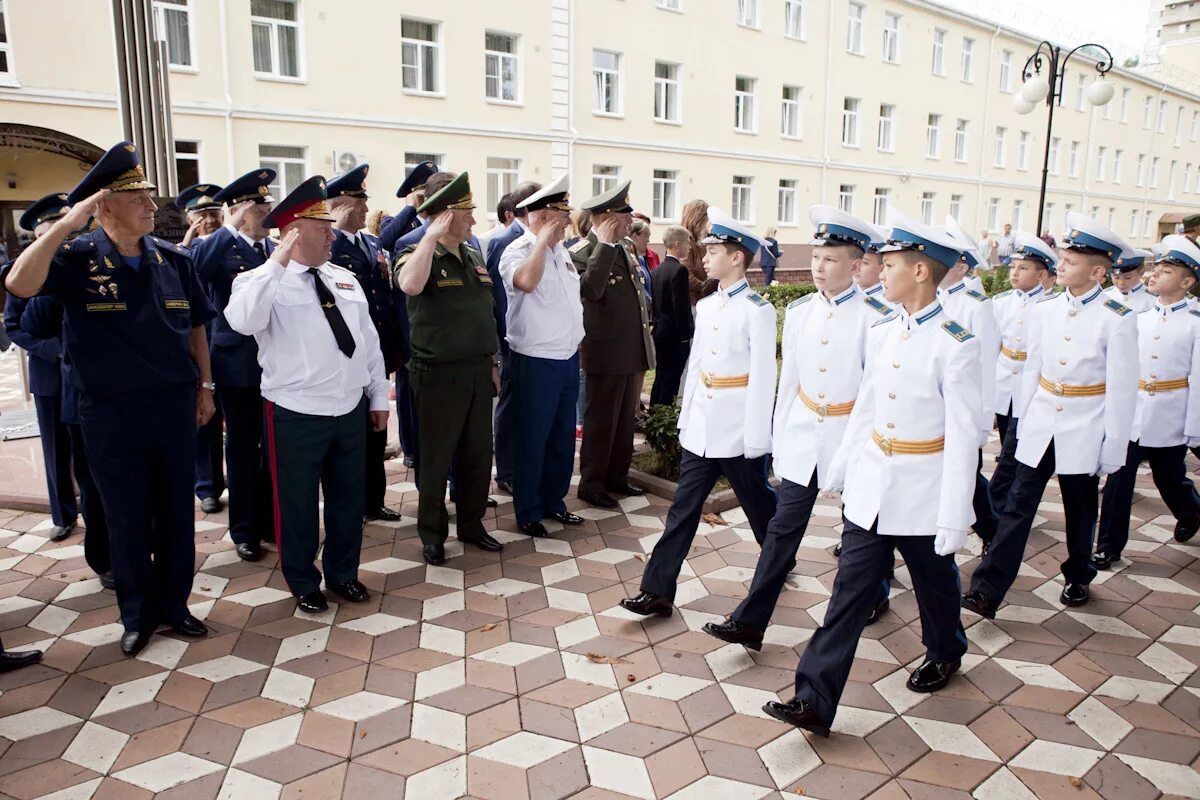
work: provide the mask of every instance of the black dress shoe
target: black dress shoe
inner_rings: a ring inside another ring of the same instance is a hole
[[[503,549],[503,545],[486,532],[482,532],[477,538],[467,540],[459,539],[466,544],[470,544],[475,546],[482,550],[489,552],[498,552]]]
[[[842,544],[840,540],[835,544],[832,552],[836,559],[840,557],[842,550]]]
[[[1192,539],[1200,528],[1200,517],[1198,519],[1186,522],[1177,522],[1174,529],[1174,537],[1177,542],[1183,543]]]
[[[512,485],[509,481],[496,481],[496,485],[498,489],[510,495],[514,494],[513,490]]]
[[[763,711],[777,720],[826,738],[830,735],[830,728],[819,717],[813,708],[805,701],[798,698],[794,698],[786,703],[782,703],[775,701],[768,702],[763,707]]]
[[[64,540],[69,537],[76,526],[76,522],[72,522],[64,526],[55,526],[51,529],[49,537],[50,541],[55,542],[59,542]]]
[[[115,590],[115,575],[111,569],[98,575],[99,581],[104,589]]]
[[[363,584],[355,579],[339,584],[328,586],[329,589],[348,601],[354,603],[360,603],[368,600],[370,596],[369,592]]]
[[[485,505],[486,508],[498,508],[499,502],[490,496],[486,498]]]
[[[958,671],[960,665],[960,661],[948,662],[935,662],[927,659],[923,664],[914,671],[909,677],[906,685],[909,690],[920,693],[929,693],[937,691],[945,687],[954,673]]]
[[[202,637],[208,635],[209,630],[200,620],[189,614],[181,620],[171,624],[172,630],[184,636],[193,637]]]
[[[645,489],[632,484],[627,481],[622,484],[608,487],[609,491],[628,496],[641,496],[647,493]]]
[[[605,509],[610,509],[617,508],[619,504],[613,497],[606,493],[602,492],[592,492],[581,495],[581,498],[590,505]]]
[[[244,561],[253,562],[260,560],[262,553],[261,545],[256,541],[252,542],[244,542],[236,544],[236,552],[238,557]]]
[[[761,650],[763,638],[763,631],[757,629],[739,622],[729,617],[722,623],[706,623],[701,629],[706,633],[723,641],[735,644],[740,644],[750,649],[757,651]]]
[[[634,613],[645,616],[653,615],[667,617],[672,615],[674,607],[671,601],[663,597],[646,592],[642,592],[638,597],[622,599],[619,604],[623,608]]]
[[[302,611],[306,613],[315,614],[324,612],[328,610],[328,603],[324,595],[320,590],[317,590],[297,598],[297,607]]]
[[[384,506],[380,506],[379,508],[368,511],[366,515],[367,519],[372,520],[387,521],[392,522],[401,520],[401,513]]]
[[[580,525],[584,523],[586,519],[581,516],[568,511],[556,512],[551,515],[551,518],[564,525]]]
[[[866,624],[870,625],[878,621],[890,608],[890,599],[886,597],[875,605],[869,615]]]
[[[442,565],[446,561],[444,546],[440,544],[426,544],[423,548],[423,557],[427,564],[438,566]]]
[[[203,513],[208,514],[216,513],[222,510],[222,504],[219,498],[213,497],[206,497],[201,500],[200,508]]]
[[[549,532],[539,520],[528,524],[518,526],[519,530],[526,535],[537,538],[545,538],[549,536]]]
[[[1098,551],[1090,557],[1090,563],[1098,570],[1109,570],[1112,564],[1119,560],[1119,556],[1108,553],[1104,551]]]
[[[129,656],[135,656],[145,648],[151,638],[152,632],[127,631],[122,636],[120,642],[121,649],[124,655]]]
[[[1088,602],[1090,594],[1089,587],[1083,584],[1067,583],[1064,588],[1060,596],[1060,602],[1067,606],[1082,606]]]
[[[25,651],[0,652],[0,673],[8,672],[39,662],[42,658],[43,653],[39,650]]]
[[[968,592],[963,596],[962,603],[962,608],[973,612],[984,618],[990,619],[994,619],[996,615],[997,607],[980,592],[972,590]]]

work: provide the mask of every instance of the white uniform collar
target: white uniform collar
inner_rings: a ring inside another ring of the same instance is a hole
[[[291,259],[286,266],[286,271],[299,275],[306,273],[311,269],[316,269],[321,272],[325,272],[328,262],[327,262],[316,267],[310,267]]]
[[[1100,284],[1098,283],[1079,297],[1075,297],[1070,289],[1064,289],[1064,294],[1069,305],[1074,309],[1080,309],[1093,301],[1099,297],[1102,291]]]
[[[915,314],[910,315],[902,304],[897,304],[895,308],[900,317],[901,321],[907,329],[911,330],[915,327],[925,325],[936,317],[942,313],[942,307],[939,301],[935,299],[932,303],[921,309]]]
[[[829,307],[839,306],[854,297],[858,290],[856,285],[852,282],[848,288],[833,298],[829,298],[825,296],[824,292],[818,292],[819,299]]]
[[[718,293],[723,305],[729,299],[739,295],[749,289],[748,281],[744,277],[733,284],[727,289],[718,288]]]
[[[868,296],[873,296],[882,292],[884,288],[882,282],[878,282],[870,287],[862,288],[862,291]]]
[[[1169,306],[1164,307],[1156,297],[1154,304],[1154,308],[1155,312],[1163,316],[1180,311],[1188,309],[1190,304],[1187,297]]]
[[[1139,282],[1133,285],[1129,292],[1117,292],[1123,297],[1131,297],[1137,293],[1145,290],[1144,284]]]
[[[1044,291],[1044,287],[1039,284],[1033,290],[1026,291],[1014,288],[1013,290],[1018,297],[1025,299],[1033,299],[1039,297]]]
[[[965,278],[958,280],[958,282],[947,288],[942,289],[946,296],[953,295],[967,288],[968,288],[965,282]]]

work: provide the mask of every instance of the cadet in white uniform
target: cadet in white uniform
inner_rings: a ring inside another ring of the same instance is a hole
[[[1200,248],[1182,235],[1169,235],[1164,239],[1165,251],[1150,276],[1150,287],[1158,296],[1152,307],[1137,316],[1139,361],[1138,393],[1126,465],[1108,477],[1104,490],[1097,548],[1090,561],[1097,569],[1107,569],[1119,558],[1128,539],[1131,507],[1137,470],[1142,461],[1149,461],[1155,485],[1176,520],[1174,538],[1185,543],[1200,529],[1200,500],[1185,468],[1186,447],[1200,445],[1200,312],[1191,309],[1187,299],[1189,291],[1200,277]]]
[[[808,215],[816,230],[811,264],[813,279],[818,291],[791,302],[786,313],[783,337],[783,363],[774,418],[774,472],[781,480],[777,510],[769,525],[749,593],[726,622],[705,624],[704,631],[720,639],[758,649],[801,542],[819,491],[819,482],[827,472],[845,432],[862,378],[868,328],[890,312],[890,307],[867,296],[854,284],[852,274],[873,234],[870,226],[838,208],[813,206]]]
[[[710,234],[699,243],[706,246],[704,265],[709,276],[719,281],[718,291],[697,303],[696,330],[687,369],[679,422],[679,440],[683,450],[678,486],[663,532],[645,568],[638,597],[621,600],[621,606],[637,614],[671,615],[677,578],[696,533],[705,499],[722,473],[727,477],[749,520],[754,536],[761,544],[776,508],[776,496],[768,481],[768,457],[771,447],[771,425],[776,373],[776,313],[772,304],[750,289],[744,274],[763,242],[723,211],[709,207]]]
[[[768,702],[763,710],[774,718],[821,735],[828,735],[877,588],[899,548],[911,575],[921,618],[926,660],[908,679],[909,690],[928,693],[944,687],[958,667],[968,644],[959,619],[958,571],[952,554],[963,546],[974,518],[971,499],[981,406],[978,338],[946,315],[935,297],[938,284],[961,257],[960,245],[946,233],[893,215],[891,240],[883,250],[887,298],[897,304],[895,312],[874,325],[868,333],[865,373],[846,434],[821,487],[841,491],[844,505],[843,552],[824,621],[808,643],[796,673],[796,696],[788,703]]]
[[[1059,600],[1070,607],[1086,604],[1096,571],[1090,562],[1093,532],[1097,518],[1099,477],[1117,471],[1126,461],[1137,391],[1137,317],[1126,306],[1101,296],[1100,280],[1128,247],[1113,231],[1077,213],[1068,214],[1068,230],[1057,272],[1065,291],[1041,300],[1031,315],[1030,347],[1023,382],[1024,407],[1018,413],[1017,469],[995,540],[974,573],[970,591],[964,596],[963,607],[991,619],[1017,575],[1028,536],[1047,482],[1057,473],[1065,510],[1068,557],[1061,566],[1066,585]]]
[[[876,226],[865,223],[871,232],[871,238],[866,248],[863,256],[859,261],[854,270],[854,281],[866,296],[888,305],[880,277],[882,272],[882,258],[879,251],[886,243],[888,236],[888,232]]]
[[[1113,285],[1104,291],[1105,298],[1114,300],[1128,307],[1136,314],[1153,307],[1155,299],[1143,282],[1143,274],[1146,263],[1153,260],[1154,254],[1150,251],[1139,249],[1131,249],[1121,255],[1113,265],[1111,277]]]

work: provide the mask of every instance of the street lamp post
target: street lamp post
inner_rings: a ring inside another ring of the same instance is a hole
[[[1114,64],[1112,55],[1104,46],[1092,43],[1080,45],[1063,55],[1061,47],[1042,41],[1026,61],[1023,71],[1023,87],[1014,97],[1013,106],[1019,114],[1027,114],[1033,111],[1037,103],[1044,100],[1048,108],[1045,147],[1038,210],[1036,235],[1040,235],[1043,229],[1043,218],[1048,176],[1048,167],[1056,102],[1063,96],[1066,64],[1074,54],[1085,48],[1095,48],[1103,52],[1104,58],[1099,59],[1095,65],[1098,74],[1097,78],[1087,90],[1087,99],[1093,106],[1103,106],[1113,98],[1114,88],[1104,77]],[[1044,64],[1048,68],[1046,77],[1041,74]]]

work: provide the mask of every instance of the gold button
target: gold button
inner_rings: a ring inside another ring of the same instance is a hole
[[[906,332],[902,334],[902,339],[906,340],[910,338],[910,333]]]
[[[1018,336],[1019,337],[1016,337],[1015,341],[1018,342],[1018,343],[1022,341],[1022,338]]]
[[[1071,341],[1071,337],[1069,335],[1065,335],[1067,336],[1064,336],[1064,341]]]
[[[1060,365],[1066,365],[1066,360],[1060,359],[1059,361]]]
[[[896,399],[896,394],[889,391],[888,395],[889,399]]]
[[[821,392],[819,393],[818,394],[818,398],[821,399],[825,398],[826,397],[825,393]]]
[[[890,429],[894,429],[895,427],[894,423],[888,422],[885,426]]]
[[[831,319],[833,315],[833,313],[831,312],[827,312],[826,317],[826,319]]]
[[[1056,412],[1061,412],[1063,409],[1064,408],[1060,405],[1056,406]]]
[[[708,399],[712,399],[713,397],[714,396],[710,393],[708,393],[707,396]]]
[[[817,416],[819,417],[817,419],[818,423],[822,423],[824,421],[824,417]]]
[[[822,373],[826,372],[826,368],[824,367],[818,367],[818,371]]]
[[[1160,336],[1158,335],[1154,335],[1153,338],[1155,340],[1159,340],[1160,338]]]
[[[1013,375],[1018,374],[1019,370],[1015,369],[1013,369],[1012,371]]]
[[[1070,310],[1069,312],[1069,316],[1074,316],[1078,313],[1074,310]]]
[[[899,368],[900,366],[899,362],[893,362],[892,366],[895,368]]]
[[[1151,358],[1155,360],[1159,358],[1158,357],[1156,354],[1152,354],[1151,357]]]
[[[828,340],[823,338],[820,341],[821,344],[824,345],[828,344]]]
[[[710,351],[712,353],[710,354],[716,355],[717,353],[718,352],[714,349]]]

